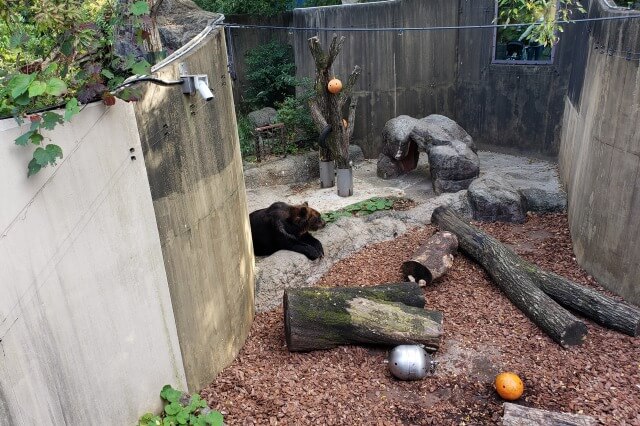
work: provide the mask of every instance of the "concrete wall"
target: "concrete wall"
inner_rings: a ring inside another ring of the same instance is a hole
[[[632,56],[633,60],[626,60],[627,52],[640,52],[640,22],[636,20],[597,22],[589,26],[584,45],[578,46],[584,67],[575,67],[565,105],[562,141],[559,159],[562,178],[567,188],[569,203],[569,219],[575,254],[580,264],[601,283],[630,301],[640,305],[640,261],[640,147],[640,75],[638,54]],[[589,17],[616,16],[638,13],[609,8],[602,0],[594,0],[590,6]]]
[[[458,31],[458,62],[454,119],[470,133],[479,146],[514,153],[536,154],[545,157],[553,157],[558,154],[564,101],[573,61],[574,46],[582,24],[565,27],[565,31],[560,34],[561,40],[556,47],[554,63],[550,65],[524,65],[492,64],[494,29],[464,29]],[[491,0],[458,0],[460,13],[458,24],[462,26],[491,24],[495,14],[495,2]]]
[[[402,114],[421,117],[434,113],[446,115],[458,121],[481,146],[512,152],[523,152],[554,157],[558,154],[563,103],[573,60],[573,47],[580,26],[567,27],[558,46],[554,65],[516,65],[492,64],[494,29],[472,29],[464,30],[385,32],[336,32],[348,37],[334,67],[335,74],[345,80],[355,64],[362,66],[362,74],[355,90],[359,100],[354,141],[362,147],[366,157],[377,157],[381,143],[381,131],[387,120]],[[292,26],[304,28],[314,27],[337,28],[381,28],[446,26],[491,24],[495,13],[494,0],[394,0],[362,4],[294,9]],[[288,37],[294,45],[298,77],[315,77],[315,70],[306,39],[318,34],[327,47],[333,31],[294,31]],[[245,50],[273,36],[285,39],[284,31],[236,29],[233,33],[233,45]],[[238,67],[240,82],[244,70]]]
[[[13,141],[25,128],[17,128],[13,119],[0,121],[0,286],[0,425],[62,425],[134,424],[143,412],[162,408],[158,392],[167,383],[183,388],[186,384],[146,172],[132,105],[119,102],[113,108],[94,103],[64,126],[46,134],[64,149],[64,157],[56,167],[44,169],[32,178],[25,177],[32,150],[14,145]]]
[[[207,103],[197,94],[192,96],[184,95],[179,87],[150,86],[136,108],[147,169],[180,343],[189,390],[197,390],[210,383],[217,373],[230,363],[243,345],[253,319],[254,285],[254,264],[234,106],[227,66],[224,31],[216,28],[206,39],[184,55],[160,69],[156,76],[169,81],[180,77],[179,63],[185,63],[190,74],[208,74],[215,99]]]

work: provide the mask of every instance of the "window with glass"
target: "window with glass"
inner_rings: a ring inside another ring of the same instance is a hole
[[[503,25],[495,29],[494,54],[493,63],[533,64],[549,64],[553,62],[554,45],[557,38],[554,27],[550,22],[554,20],[557,13],[557,3],[547,0],[496,0],[496,24]]]

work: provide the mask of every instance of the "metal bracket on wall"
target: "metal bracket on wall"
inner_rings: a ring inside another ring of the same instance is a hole
[[[204,74],[200,74],[196,75],[188,73],[187,67],[185,63],[179,64],[180,76],[182,83],[182,93],[191,95],[198,91],[205,101],[213,100],[214,96],[209,87],[208,75]]]

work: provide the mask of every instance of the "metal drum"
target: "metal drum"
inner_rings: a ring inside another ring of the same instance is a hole
[[[391,350],[388,357],[388,363],[390,371],[396,378],[403,380],[418,380],[423,378],[429,374],[433,374],[436,364],[428,353],[419,345],[399,345]]]

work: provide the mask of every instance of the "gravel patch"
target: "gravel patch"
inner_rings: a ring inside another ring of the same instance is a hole
[[[640,425],[640,340],[605,329],[585,319],[589,330],[587,341],[581,346],[563,349],[552,341],[520,312],[492,283],[483,269],[462,255],[458,255],[451,270],[441,281],[425,288],[427,307],[444,312],[444,335],[441,348],[434,356],[440,363],[435,375],[416,382],[402,382],[393,378],[384,363],[388,350],[371,347],[347,346],[330,350],[307,353],[289,353],[285,345],[282,308],[256,315],[250,336],[237,359],[200,393],[211,407],[223,411],[226,424],[287,425],[327,424],[336,425],[387,425],[392,424],[477,425],[500,424],[502,402],[491,386],[498,371],[510,370],[520,375],[525,385],[524,396],[515,403],[542,409],[590,415],[604,425]],[[475,224],[510,246],[528,260],[578,282],[604,290],[576,264],[572,250],[566,214],[528,215],[525,224]],[[333,265],[315,285],[366,286],[402,280],[400,266],[436,229],[429,224],[415,229],[393,240],[371,245]]]

